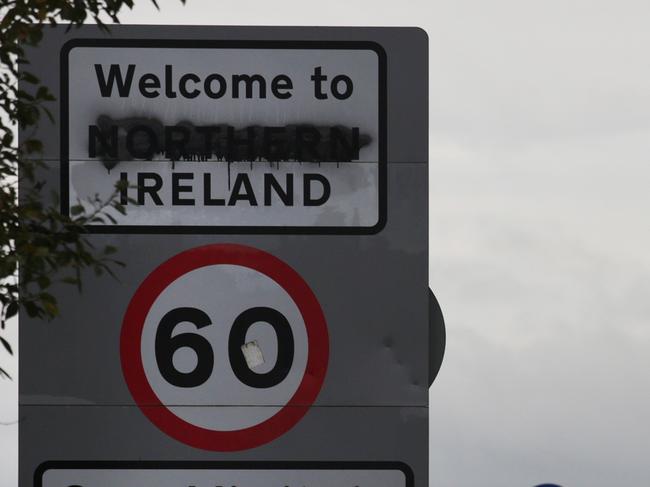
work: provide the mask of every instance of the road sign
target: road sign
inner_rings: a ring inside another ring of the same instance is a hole
[[[113,487],[119,485],[155,485],[161,487],[176,487],[188,482],[192,485],[204,487],[217,485],[244,485],[252,487],[265,487],[271,484],[285,485],[289,487],[301,487],[314,484],[323,485],[367,485],[377,487],[413,487],[413,475],[407,464],[390,462],[220,462],[48,462],[39,468],[35,477],[35,487],[67,487],[71,485],[91,485],[97,487]]]
[[[88,241],[99,248],[108,244],[117,248],[116,258],[125,263],[116,278],[85,276],[81,296],[62,284],[52,285],[62,314],[50,324],[21,315],[19,483],[41,487],[144,485],[212,487],[274,483],[290,487],[331,484],[340,487],[425,487],[428,483],[428,392],[444,351],[444,331],[437,304],[428,291],[427,35],[412,28],[309,28],[113,26],[109,35],[90,25],[73,30],[47,29],[40,48],[28,48],[32,71],[60,97],[53,111],[57,126],[42,124],[33,135],[44,142],[43,196],[58,191],[64,214],[93,194],[106,195],[117,180],[130,183],[116,195],[126,203],[126,215],[115,214],[117,225],[97,221],[88,227]]]
[[[108,197],[118,180],[131,181],[135,187],[120,193],[128,214],[111,211],[119,225],[89,224],[90,231],[113,233],[117,231],[215,233],[231,232],[344,233],[374,233],[384,225],[386,206],[386,69],[384,48],[369,41],[273,41],[74,39],[63,46],[61,71],[62,159],[62,212],[96,194]]]
[[[245,245],[216,244],[191,249],[173,257],[154,270],[139,287],[127,308],[122,327],[121,342],[122,370],[133,397],[151,421],[168,434],[190,445],[211,450],[228,451],[250,448],[270,441],[290,429],[306,412],[317,396],[325,377],[329,355],[327,326],[318,300],[304,280],[288,265],[270,254]],[[252,368],[247,362],[246,347],[256,350],[259,358]],[[244,416],[230,406],[260,406],[269,406],[253,408]],[[196,407],[175,408],[166,404],[180,404]],[[206,406],[222,405],[216,411]]]

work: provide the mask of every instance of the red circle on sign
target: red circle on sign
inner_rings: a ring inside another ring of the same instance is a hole
[[[138,288],[130,302],[123,320],[120,341],[122,371],[131,394],[142,411],[157,427],[174,438],[193,447],[216,451],[237,451],[256,447],[269,442],[280,436],[293,427],[306,413],[315,400],[322,386],[328,365],[329,351],[329,340],[326,322],[320,305],[313,292],[299,274],[286,263],[266,252],[251,247],[235,244],[212,244],[191,249],[174,256],[152,271]],[[305,373],[297,389],[286,405],[274,415],[258,424],[243,429],[223,431],[204,428],[190,423],[178,417],[162,403],[147,380],[141,356],[141,339],[146,317],[155,301],[168,286],[183,275],[202,267],[222,264],[242,266],[264,274],[276,282],[287,292],[298,308],[306,327],[308,351]]]

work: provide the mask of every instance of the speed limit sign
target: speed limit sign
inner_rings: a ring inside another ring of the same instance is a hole
[[[262,250],[237,244],[215,244],[190,249],[171,258],[152,271],[136,291],[124,316],[121,335],[121,360],[123,373],[131,394],[146,416],[165,433],[191,446],[216,451],[232,451],[252,448],[268,442],[288,431],[302,418],[319,393],[327,370],[329,351],[327,325],[319,302],[307,283],[286,263]]]

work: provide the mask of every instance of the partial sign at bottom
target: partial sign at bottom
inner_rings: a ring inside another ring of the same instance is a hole
[[[218,486],[229,487],[413,487],[413,473],[406,464],[398,462],[123,462],[106,461],[102,462],[45,462],[35,472],[34,487],[67,487],[71,486],[88,487],[150,487],[214,487]]]

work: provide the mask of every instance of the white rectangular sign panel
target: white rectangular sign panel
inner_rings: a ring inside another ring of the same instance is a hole
[[[196,462],[96,462],[96,467],[87,466],[90,462],[80,462],[78,467],[69,466],[72,462],[53,463],[44,465],[36,472],[35,487],[68,487],[72,486],[87,487],[213,487],[217,486],[232,487],[413,487],[412,473],[407,466],[399,463],[367,462],[250,462],[238,462],[215,464]]]
[[[94,222],[90,231],[151,233],[175,231],[185,233],[374,233],[384,227],[386,207],[385,56],[380,46],[369,42],[280,42],[115,40],[77,39],[67,44],[62,55],[61,113],[62,117],[61,151],[62,211],[66,214],[96,195],[106,199],[120,180],[124,185],[117,195],[126,208],[126,216],[113,211],[117,225]]]

